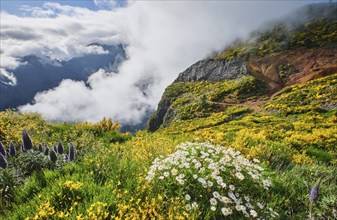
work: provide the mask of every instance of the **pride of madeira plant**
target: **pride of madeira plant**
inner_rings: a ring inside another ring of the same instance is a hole
[[[39,172],[43,169],[50,169],[61,168],[64,163],[71,162],[75,160],[75,147],[71,142],[69,150],[69,155],[64,155],[64,149],[62,144],[60,141],[58,147],[58,151],[55,151],[48,148],[46,144],[43,151],[41,143],[38,145],[37,149],[34,149],[34,145],[32,140],[30,136],[26,130],[23,130],[22,133],[21,150],[21,154],[17,153],[16,147],[13,142],[10,142],[9,147],[9,154],[4,146],[0,140],[0,192],[2,196],[2,207],[8,206],[11,202],[14,196],[13,193],[13,189],[22,182],[23,179],[32,175],[36,172]]]

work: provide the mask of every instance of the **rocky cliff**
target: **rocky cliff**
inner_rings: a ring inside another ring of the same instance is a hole
[[[234,79],[240,78],[244,76],[248,75],[246,67],[242,59],[234,58],[232,59],[210,59],[202,60],[194,64],[183,72],[179,74],[177,78],[174,82],[187,82],[206,81],[204,80],[211,81],[216,81]]]

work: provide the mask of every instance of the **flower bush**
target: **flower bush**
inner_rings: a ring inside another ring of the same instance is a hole
[[[163,187],[166,191],[168,195],[184,197],[186,211],[193,212],[200,211],[203,219],[213,217],[220,218],[224,218],[224,216],[253,218],[260,217],[274,218],[278,215],[272,210],[266,208],[266,205],[256,199],[270,187],[271,183],[268,179],[264,179],[261,173],[264,169],[258,165],[259,161],[256,159],[250,161],[242,156],[239,152],[231,148],[226,149],[221,146],[215,146],[208,143],[196,143],[186,142],[176,147],[176,152],[165,157],[161,156],[154,161],[148,172],[146,180],[153,183],[154,186]]]
[[[55,208],[55,209],[59,211],[62,210],[67,211],[65,210],[70,210],[72,206],[76,205],[80,202],[82,201],[83,196],[82,187],[83,183],[79,182],[80,181],[75,182],[71,180],[66,180],[62,185],[61,192],[54,194],[50,199],[51,203]]]
[[[88,219],[96,220],[101,219],[107,219],[109,215],[108,208],[108,204],[106,203],[101,202],[97,202],[93,204],[92,204],[88,210],[87,208]]]

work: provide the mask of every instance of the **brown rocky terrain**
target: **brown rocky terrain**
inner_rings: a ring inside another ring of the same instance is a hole
[[[307,82],[307,81],[329,75],[333,73],[337,72],[337,47],[324,47],[326,48],[308,49],[295,49],[271,54],[262,58],[251,58],[246,64],[247,70],[255,77],[266,82],[271,92],[275,92],[286,86]]]

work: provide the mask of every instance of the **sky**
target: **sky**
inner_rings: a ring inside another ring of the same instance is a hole
[[[92,74],[87,82],[67,80],[62,81],[58,87],[40,93],[35,96],[33,104],[24,105],[19,108],[22,112],[33,112],[40,113],[45,119],[53,121],[98,121],[105,117],[109,117],[122,123],[139,123],[149,110],[155,109],[166,87],[183,71],[191,65],[215,51],[219,51],[238,38],[244,38],[252,31],[263,26],[267,22],[285,17],[290,12],[308,3],[304,1],[128,1],[49,1],[7,1],[1,0],[1,42],[0,73],[8,78],[12,77],[14,83],[15,77],[10,71],[25,63],[20,63],[20,57],[31,54],[43,57],[48,55],[51,59],[66,60],[88,53],[99,53],[101,48],[90,48],[86,45],[94,43],[111,45],[121,43],[126,47],[127,59],[120,67],[118,73],[108,72],[100,70]]]
[[[1,10],[13,14],[21,16],[23,16],[26,14],[24,10],[21,9],[25,8],[22,6],[38,7],[42,7],[44,3],[49,2],[54,3],[58,3],[62,5],[66,5],[70,6],[77,7],[87,8],[95,11],[105,9],[111,9],[120,7],[124,7],[127,5],[127,1],[123,0],[116,1],[102,0],[51,0],[47,1],[39,0],[1,0]]]

